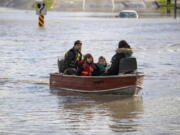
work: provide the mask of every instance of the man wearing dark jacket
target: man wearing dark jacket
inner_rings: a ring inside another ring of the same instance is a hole
[[[64,62],[64,70],[69,69],[67,68],[72,68],[76,69],[77,68],[77,64],[80,60],[81,62],[82,57],[81,50],[82,42],[79,40],[78,40],[74,42],[74,45],[72,49],[70,49],[67,53],[66,51]]]
[[[118,49],[116,50],[116,54],[112,57],[111,62],[111,66],[107,72],[107,75],[117,75],[119,72],[119,63],[122,58],[126,58],[131,56],[133,52],[131,48],[125,40],[123,40],[119,42]]]

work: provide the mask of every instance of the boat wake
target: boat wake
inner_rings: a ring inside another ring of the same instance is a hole
[[[179,52],[180,52],[180,43],[175,44],[169,45],[169,47],[168,48],[174,51]]]
[[[26,83],[40,85],[49,85],[49,82],[48,81],[40,80],[16,80],[12,78],[0,78],[0,84],[11,83]]]

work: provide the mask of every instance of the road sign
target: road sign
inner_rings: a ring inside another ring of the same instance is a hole
[[[36,1],[36,14],[39,15],[46,15],[47,13],[47,6],[45,5],[47,5],[45,0],[40,0]]]

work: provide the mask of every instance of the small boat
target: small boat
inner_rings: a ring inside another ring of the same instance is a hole
[[[89,93],[112,94],[131,95],[137,95],[140,90],[142,87],[144,78],[144,74],[139,72],[133,72],[124,74],[122,71],[124,72],[125,70],[129,72],[129,69],[132,70],[132,68],[135,69],[137,69],[136,60],[134,59],[132,60],[131,58],[130,63],[129,65],[129,60],[126,60],[125,64],[124,65],[126,66],[121,66],[121,70],[120,68],[121,73],[119,75],[105,76],[82,76],[70,75],[66,75],[62,73],[54,73],[50,74],[50,89],[61,90],[77,92],[85,93]],[[120,64],[125,63],[121,61]],[[127,63],[128,65],[130,68],[127,68]],[[136,62],[131,62],[134,61]],[[134,64],[131,63],[136,63]]]
[[[89,93],[108,93],[112,94],[116,93],[126,95],[137,95],[139,91],[142,87],[144,76],[143,74],[130,74],[111,76],[80,76],[70,75],[66,75],[59,73],[52,73],[54,74],[50,74],[50,89],[54,89],[72,91],[76,92]]]

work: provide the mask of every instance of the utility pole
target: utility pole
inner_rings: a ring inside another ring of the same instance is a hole
[[[171,4],[171,0],[167,0],[167,5],[169,6]]]
[[[115,0],[112,0],[112,11],[116,10],[115,9]]]
[[[83,11],[85,11],[86,0],[83,0],[82,7]]]
[[[171,0],[167,0],[166,2],[167,6],[167,14],[170,15],[171,11]]]
[[[177,14],[176,16],[177,10],[176,12],[177,8],[177,0],[175,0],[174,3],[174,16],[175,20],[176,18]]]

